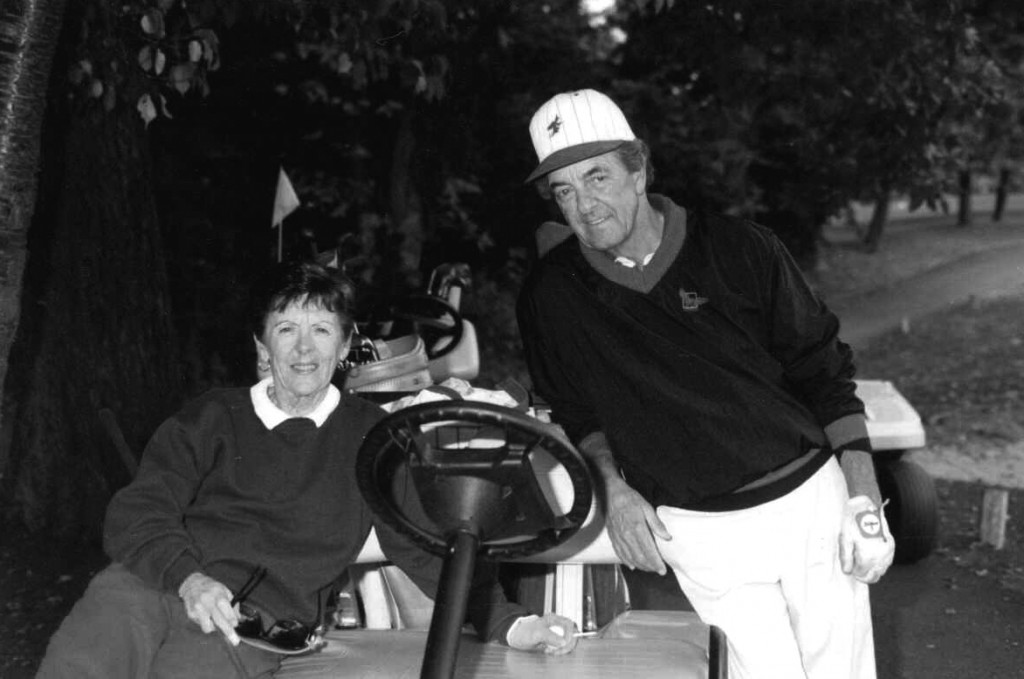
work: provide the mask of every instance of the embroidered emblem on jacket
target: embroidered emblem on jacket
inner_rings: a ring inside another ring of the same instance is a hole
[[[682,288],[680,288],[679,293],[682,303],[682,307],[684,311],[697,311],[699,307],[709,301],[706,297],[701,297],[695,292],[689,292]]]

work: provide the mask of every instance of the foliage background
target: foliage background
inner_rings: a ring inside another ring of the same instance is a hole
[[[583,12],[578,0],[269,0],[253,3],[240,0],[49,0],[43,5],[63,8],[61,29],[41,35],[55,50],[41,135],[42,153],[21,298],[23,310],[5,381],[0,448],[0,500],[5,516],[38,529],[97,531],[107,497],[128,478],[95,414],[105,407],[117,413],[131,448],[138,453],[155,426],[184,399],[214,385],[248,383],[252,378],[252,344],[240,319],[244,292],[254,274],[277,257],[277,234],[269,224],[278,169],[289,172],[303,205],[284,222],[283,257],[337,257],[360,286],[359,320],[378,319],[393,298],[421,289],[435,265],[450,261],[467,262],[475,273],[465,312],[478,325],[486,370],[482,384],[522,375],[512,305],[533,256],[532,230],[552,213],[521,180],[535,162],[525,130],[535,108],[555,92],[593,86],[615,97],[654,152],[657,190],[686,203],[752,217],[774,228],[809,270],[816,265],[822,226],[857,199],[887,206],[892,191],[933,204],[979,171],[1011,179],[1021,154],[1021,86],[1024,10],[1011,0],[859,0],[855,2],[716,0],[704,3],[646,0],[613,2],[599,17]],[[884,209],[867,234],[871,247],[880,243]],[[0,76],[12,73],[13,61],[0,61]]]

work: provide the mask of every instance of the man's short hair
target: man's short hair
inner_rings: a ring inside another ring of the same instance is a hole
[[[632,173],[637,172],[642,169],[646,170],[645,181],[645,190],[650,186],[654,177],[654,168],[650,158],[649,147],[642,139],[634,139],[623,143],[611,152],[617,156],[627,170]],[[534,186],[540,196],[545,200],[554,200],[548,181],[548,173],[532,181]]]

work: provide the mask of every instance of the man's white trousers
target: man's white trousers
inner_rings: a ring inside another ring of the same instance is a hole
[[[848,495],[845,479],[834,458],[805,483],[786,496],[751,509],[722,512],[696,512],[663,505],[656,511],[674,539],[670,541],[658,540],[659,549],[698,614],[707,623],[719,626],[729,639],[729,679],[876,679],[868,586],[841,572],[837,543],[844,505]]]

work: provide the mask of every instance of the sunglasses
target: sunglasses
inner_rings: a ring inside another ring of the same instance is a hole
[[[259,565],[250,575],[247,581],[231,600],[231,606],[238,605],[239,611],[239,621],[234,631],[245,641],[269,651],[288,653],[296,653],[318,648],[322,643],[322,629],[293,620],[278,620],[268,628],[264,626],[262,617],[256,609],[243,602],[266,576],[267,569]]]

